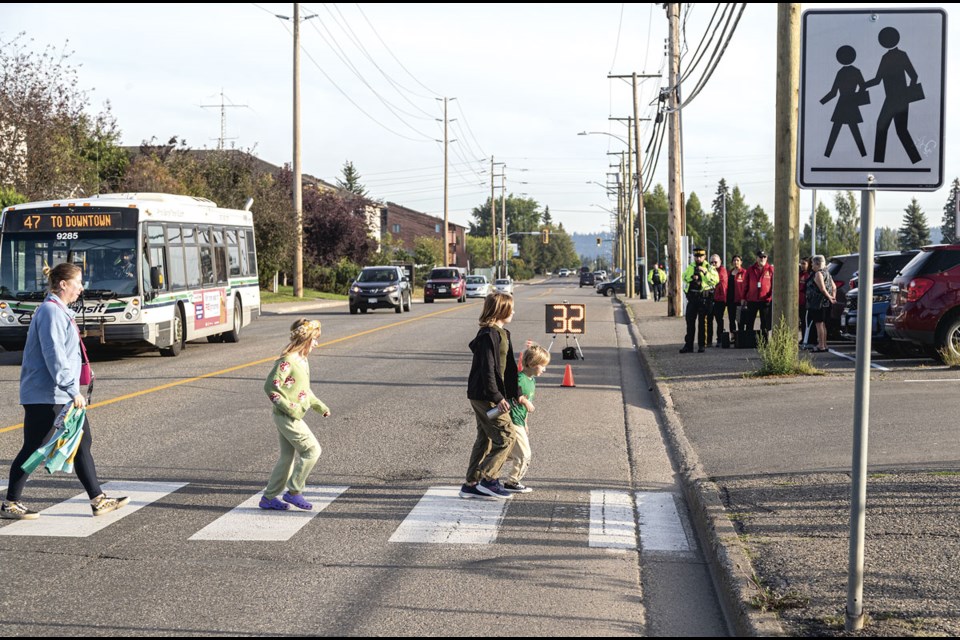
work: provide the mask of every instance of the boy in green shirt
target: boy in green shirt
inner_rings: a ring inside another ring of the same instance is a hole
[[[502,484],[505,490],[514,493],[527,493],[533,490],[520,482],[527,471],[531,457],[527,420],[527,414],[536,411],[533,402],[536,387],[535,378],[543,374],[550,360],[550,354],[543,347],[531,342],[522,356],[523,371],[519,374],[518,386],[520,395],[518,402],[511,407],[511,419],[516,428],[517,437],[505,464],[505,468],[512,463],[512,467],[507,480]]]

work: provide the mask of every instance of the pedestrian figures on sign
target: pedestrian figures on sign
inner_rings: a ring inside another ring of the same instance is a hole
[[[848,125],[861,157],[865,157],[867,153],[859,127],[863,119],[860,108],[871,103],[869,89],[883,83],[885,97],[877,120],[874,154],[874,163],[884,163],[889,125],[894,125],[898,137],[912,163],[922,160],[908,129],[909,103],[925,99],[922,87],[917,81],[918,76],[907,54],[897,47],[900,40],[900,33],[894,27],[885,27],[879,32],[878,39],[880,45],[888,50],[882,57],[875,78],[865,81],[859,68],[853,65],[857,57],[856,51],[850,44],[837,48],[836,59],[842,66],[836,75],[832,88],[819,102],[825,105],[836,97],[836,102],[831,119],[833,123],[824,155],[830,158],[842,127]]]
[[[878,38],[879,44],[889,50],[882,56],[876,77],[865,84],[867,88],[883,83],[885,98],[877,122],[874,162],[884,163],[887,135],[892,121],[898,137],[912,163],[916,164],[921,158],[908,130],[909,103],[924,99],[922,87],[917,81],[918,76],[907,54],[897,47],[900,40],[900,33],[894,27],[886,27],[880,31]],[[906,84],[907,76],[910,82]]]
[[[828,139],[825,156],[830,157],[842,126],[847,124],[862,158],[867,154],[858,124],[864,121],[859,108],[869,103],[870,97],[866,90],[863,76],[859,68],[853,65],[857,55],[855,49],[847,44],[837,49],[836,58],[843,67],[837,72],[832,89],[820,100],[821,104],[826,104],[837,96],[837,101],[831,119],[833,126]]]

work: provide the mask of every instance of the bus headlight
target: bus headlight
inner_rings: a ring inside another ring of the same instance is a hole
[[[139,316],[141,311],[139,305],[134,300],[134,303],[128,304],[124,312],[124,318],[127,320],[133,320]]]

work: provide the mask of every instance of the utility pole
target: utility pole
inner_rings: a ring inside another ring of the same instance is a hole
[[[203,108],[220,108],[221,116],[221,134],[218,140],[218,150],[223,150],[226,137],[226,108],[246,107],[249,105],[229,105],[225,104],[225,98],[222,87],[220,94],[221,98],[221,103],[218,105],[199,105]]]
[[[300,121],[300,47],[299,43],[300,33],[299,3],[294,3],[293,28],[293,157],[292,165],[293,169],[293,202],[296,227],[295,235],[294,268],[294,297],[303,298],[303,244],[302,177],[300,140],[301,136]]]
[[[800,65],[800,3],[778,3],[778,23],[776,113],[776,141],[775,150],[776,164],[775,187],[775,241],[777,265],[774,274],[772,310],[772,321],[775,327],[780,317],[785,319],[787,326],[796,329],[799,325],[797,300],[799,292],[797,269],[799,262],[799,188],[796,180],[798,104]]]
[[[493,155],[491,155],[491,172],[490,176],[491,192],[490,200],[491,202],[491,217],[492,251],[492,267],[495,275],[497,272],[498,261],[497,259],[498,253],[496,227],[496,218],[494,192],[494,166],[495,164]]]
[[[638,87],[637,78],[660,78],[660,74],[639,74],[635,72],[629,75],[618,75],[608,74],[608,79],[631,79],[633,95],[633,118],[627,119],[628,125],[632,120],[633,126],[633,136],[632,145],[635,153],[636,171],[630,175],[631,185],[635,185],[637,196],[637,217],[636,224],[639,228],[639,254],[643,268],[640,273],[641,284],[646,292],[646,276],[645,271],[647,267],[646,230],[645,210],[643,199],[644,190],[642,182],[642,154],[640,142],[639,124],[641,120],[639,116]],[[630,268],[635,274],[636,270],[637,239],[631,235],[631,242],[633,257]],[[633,216],[631,210],[630,232],[635,235]],[[626,289],[630,292],[634,282],[632,275]],[[632,295],[628,293],[631,298],[637,292],[633,291]]]
[[[501,176],[502,180],[501,189],[501,204],[502,226],[501,230],[503,241],[503,277],[508,277],[509,273],[508,272],[508,239],[505,210],[505,193],[506,189],[505,184],[505,165]]]
[[[448,144],[453,141],[448,139],[448,98],[443,97],[444,108],[444,137],[443,141],[444,147],[444,221],[443,235],[444,257],[444,266],[447,267],[450,263],[449,257],[450,251],[449,230],[448,191]]]
[[[668,316],[680,317],[683,307],[681,299],[682,291],[680,254],[681,254],[680,237],[682,233],[681,225],[683,214],[683,190],[681,170],[681,159],[678,93],[680,80],[679,67],[680,60],[679,43],[679,3],[670,3],[666,5],[669,24],[669,78],[668,101],[669,175],[668,249],[669,272],[667,285],[668,305]]]

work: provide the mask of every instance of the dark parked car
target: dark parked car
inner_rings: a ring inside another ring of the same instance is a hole
[[[834,256],[830,258],[826,267],[837,288],[836,295],[836,302],[832,305],[830,314],[826,321],[827,330],[829,335],[837,336],[841,332],[840,319],[846,303],[846,295],[850,288],[849,284],[850,280],[859,268],[859,253]]]
[[[591,272],[587,271],[585,272],[581,272],[580,274],[579,287],[588,286],[594,286],[596,283],[595,274]]]
[[[445,267],[441,268],[434,268],[425,284],[424,293],[424,303],[433,303],[436,298],[454,298],[461,303],[466,301],[466,281],[461,269],[454,267]]]
[[[915,351],[913,345],[892,340],[885,331],[885,321],[889,310],[891,282],[899,272],[904,267],[920,252],[918,249],[898,252],[884,252],[875,254],[874,275],[874,283],[872,301],[872,347],[881,353],[888,355],[907,355]],[[856,274],[851,278],[852,286],[846,294],[846,305],[840,320],[841,337],[856,341],[859,290],[856,286],[857,280]]]
[[[410,282],[402,268],[397,266],[373,266],[363,268],[349,290],[349,309],[351,314],[366,313],[368,309],[385,308],[393,308],[397,314],[411,310],[412,291]]]
[[[626,294],[626,287],[623,274],[611,280],[602,282],[596,285],[596,292],[608,297],[614,293],[622,294]],[[638,275],[635,279],[635,290],[639,292],[642,286],[641,280]]]
[[[892,339],[911,342],[922,347],[930,356],[941,359],[940,351],[945,350],[960,358],[960,245],[936,245],[926,247],[909,263],[893,281],[891,289],[891,308],[885,320],[885,330]]]

